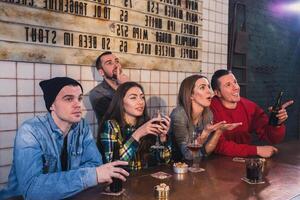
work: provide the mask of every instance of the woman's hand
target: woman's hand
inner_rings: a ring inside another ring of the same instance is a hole
[[[212,137],[205,147],[207,154],[209,154],[214,151],[218,143],[218,141],[222,133],[225,131],[233,130],[235,128],[243,124],[241,122],[235,123],[227,123],[224,121],[222,121],[215,124],[208,124],[206,128],[203,130],[202,134],[205,135],[202,140],[203,144],[206,141],[209,134],[215,131],[214,135]],[[204,134],[203,133],[204,131]]]
[[[133,138],[137,141],[138,141],[144,136],[149,134],[156,135],[160,134],[160,130],[161,126],[160,124],[161,118],[159,117],[155,118],[153,118],[145,123],[136,130],[132,135]]]
[[[212,122],[206,126],[204,130],[203,130],[201,135],[199,135],[197,139],[200,144],[202,144],[206,141],[209,134],[215,131],[219,133],[223,133],[221,132],[232,130],[237,127],[243,124],[241,123],[243,122],[233,123],[226,123],[226,121],[222,121],[214,124],[212,124]]]
[[[239,123],[226,123],[221,127],[221,131],[227,131],[232,130],[241,125],[242,125],[242,122],[237,122]]]
[[[160,140],[161,142],[165,142],[167,140],[167,136],[170,126],[170,121],[171,121],[169,117],[167,116],[163,116],[161,119],[160,125],[161,125],[159,129],[160,132],[159,137],[160,135]]]
[[[208,123],[204,130],[205,131],[209,134],[223,127],[226,123],[226,121],[220,121],[220,122],[213,124],[212,121],[209,125]]]
[[[207,139],[207,138],[210,134],[211,133],[223,127],[226,123],[226,121],[222,121],[214,124],[213,123],[212,121],[211,123],[206,125],[206,126],[202,132],[198,137],[197,139],[198,143],[203,144],[204,144]]]

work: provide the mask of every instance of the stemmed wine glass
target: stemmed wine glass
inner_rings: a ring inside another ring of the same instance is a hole
[[[152,149],[157,149],[159,150],[164,149],[164,146],[161,144],[160,139],[159,133],[156,137],[156,141],[154,145],[151,146]],[[152,116],[152,118],[159,118],[159,121],[152,122],[155,123],[160,124],[162,120],[163,114],[159,111],[161,110],[155,110]]]
[[[191,151],[193,158],[193,162],[191,167],[189,167],[189,171],[194,172],[199,172],[204,171],[204,169],[199,167],[200,158],[199,151],[202,146],[202,144],[198,143],[197,138],[198,135],[196,131],[193,131],[191,136],[190,134],[188,141],[187,146],[187,148]]]

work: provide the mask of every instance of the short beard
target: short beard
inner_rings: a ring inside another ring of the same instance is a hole
[[[103,70],[104,74],[104,77],[108,79],[116,82],[117,80],[117,75],[116,74],[112,74],[112,76],[109,76],[107,72],[106,74],[106,71]]]

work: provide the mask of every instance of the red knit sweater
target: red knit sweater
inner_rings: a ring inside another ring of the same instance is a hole
[[[224,132],[220,138],[217,146],[215,150],[216,153],[222,154],[230,156],[246,156],[257,155],[257,150],[255,145],[251,145],[251,133],[256,133],[260,140],[266,141],[270,144],[278,143],[284,138],[285,134],[285,126],[283,125],[276,127],[268,125],[268,120],[269,118],[259,106],[253,102],[247,99],[241,97],[241,100],[237,103],[237,107],[234,109],[229,109],[224,107],[221,102],[219,98],[215,96],[212,101],[211,105],[211,109],[214,115],[214,122],[218,122],[224,120],[228,123],[242,122],[242,125],[230,131]]]

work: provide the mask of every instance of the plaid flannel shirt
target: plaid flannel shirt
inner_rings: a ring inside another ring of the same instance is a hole
[[[120,160],[127,161],[129,162],[129,166],[130,170],[139,170],[143,168],[141,160],[140,155],[136,153],[138,149],[139,143],[132,137],[132,133],[136,130],[134,128],[130,128],[126,129],[122,137],[120,126],[115,120],[107,120],[104,125],[104,130],[101,134],[100,138],[102,145],[104,149],[104,155],[107,162],[112,162],[114,142],[118,142],[120,147]],[[164,149],[157,154],[157,151],[151,150],[150,153],[153,157],[161,162],[169,163],[171,156],[171,145],[167,142]]]

